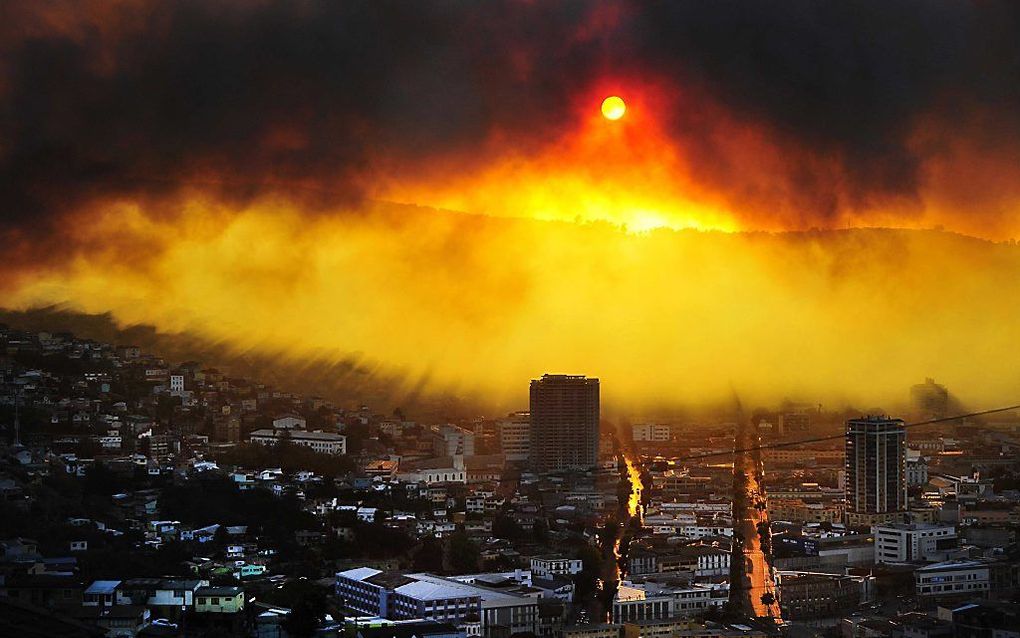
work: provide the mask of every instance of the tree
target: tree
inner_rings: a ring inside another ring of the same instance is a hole
[[[224,549],[227,545],[229,541],[229,537],[226,525],[218,525],[213,538],[214,545],[219,549]]]
[[[325,589],[312,581],[304,579],[297,579],[287,583],[277,590],[272,590],[266,594],[266,602],[291,609],[282,625],[291,637],[298,638],[306,638],[312,636],[321,623],[325,616],[327,608],[327,593]]]
[[[524,531],[517,522],[510,517],[504,514],[500,514],[493,519],[492,532],[493,536],[510,540],[516,540],[521,539],[524,535]]]
[[[434,572],[438,573],[443,571],[443,546],[442,542],[433,536],[428,536],[423,540],[414,557],[414,570],[422,572]]]
[[[478,568],[480,557],[480,550],[476,543],[473,542],[463,530],[457,530],[450,538],[449,550],[450,552],[450,564],[454,571],[458,573],[468,573],[476,571]]]
[[[532,532],[535,542],[545,544],[548,542],[548,526],[544,520],[540,519],[536,519],[532,527]]]
[[[577,557],[582,560],[582,570],[574,575],[575,592],[574,601],[584,601],[596,591],[597,587],[596,583],[600,578],[603,558],[598,549],[591,545],[586,544],[579,549]]]

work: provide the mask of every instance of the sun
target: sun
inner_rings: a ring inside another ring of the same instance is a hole
[[[618,96],[613,95],[608,97],[602,102],[601,109],[602,114],[606,119],[615,121],[623,117],[626,111],[626,105],[623,99]]]

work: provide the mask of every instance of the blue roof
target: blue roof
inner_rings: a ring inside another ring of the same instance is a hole
[[[91,594],[113,594],[117,586],[123,581],[117,580],[96,580],[84,592],[86,595]]]

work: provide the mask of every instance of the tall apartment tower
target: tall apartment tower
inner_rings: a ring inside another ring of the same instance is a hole
[[[598,457],[600,409],[600,391],[599,380],[581,375],[546,375],[540,379],[532,380],[530,387],[530,407],[531,429],[530,459],[532,467],[539,471],[585,468],[596,466]]]
[[[500,437],[501,451],[507,462],[524,463],[530,461],[531,451],[531,418],[529,412],[515,412],[510,414],[504,419],[500,421]]]
[[[933,378],[926,378],[924,383],[913,385],[910,390],[911,404],[916,413],[925,419],[942,418],[949,414],[949,394],[947,388],[943,385],[936,383]]]
[[[847,522],[851,524],[866,525],[900,520],[908,507],[907,498],[905,430],[903,421],[882,416],[868,416],[847,421],[845,446],[846,458],[846,480]]]

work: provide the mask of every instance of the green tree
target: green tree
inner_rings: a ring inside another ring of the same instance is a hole
[[[450,554],[450,564],[454,571],[458,573],[469,573],[477,570],[479,565],[480,557],[480,550],[477,544],[471,540],[464,530],[457,530],[450,538],[449,548]]]
[[[575,590],[574,601],[584,601],[596,591],[596,584],[601,576],[603,558],[598,549],[592,545],[586,544],[579,549],[577,556],[582,560],[582,570],[574,575]]]
[[[516,540],[521,539],[524,535],[524,531],[517,522],[505,514],[501,514],[496,516],[493,521],[492,530],[493,536],[510,540]]]
[[[548,526],[543,519],[536,519],[532,527],[532,532],[535,542],[543,544],[548,543]]]
[[[283,627],[293,638],[306,638],[312,636],[325,618],[328,602],[326,589],[309,580],[303,579],[298,579],[286,583],[279,589],[268,592],[265,598],[266,602],[291,609],[283,623]]]
[[[429,536],[424,539],[416,552],[414,556],[414,567],[415,571],[441,573],[443,570],[443,545],[441,541],[433,536]]]

